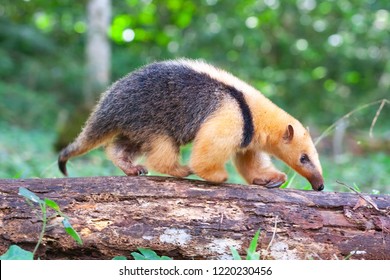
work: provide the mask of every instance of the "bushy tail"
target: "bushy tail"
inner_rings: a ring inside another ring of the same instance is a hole
[[[78,156],[86,153],[91,150],[96,148],[104,144],[115,136],[115,132],[108,124],[108,126],[97,121],[96,114],[93,113],[91,117],[90,117],[82,131],[76,139],[70,144],[60,152],[58,159],[58,166],[61,172],[66,176],[68,176],[66,165],[67,161],[72,157]]]

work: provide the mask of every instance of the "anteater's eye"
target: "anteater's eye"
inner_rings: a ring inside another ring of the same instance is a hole
[[[300,160],[301,163],[304,164],[310,162],[310,160],[307,154],[302,154]]]

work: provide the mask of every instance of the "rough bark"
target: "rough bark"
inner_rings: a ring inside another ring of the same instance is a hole
[[[231,257],[230,246],[235,247],[243,255],[257,229],[262,229],[258,245],[262,250],[262,257],[269,259],[342,259],[355,252],[351,259],[390,259],[390,195],[369,195],[367,199],[372,199],[372,206],[357,194],[274,189],[265,189],[261,187],[225,184],[219,185],[206,182],[162,177],[97,177],[88,178],[0,180],[0,254],[4,253],[10,244],[16,244],[31,251],[36,243],[42,224],[31,209],[18,194],[18,187],[26,187],[40,196],[56,201],[83,239],[85,245],[79,246],[64,231],[61,226],[55,226],[46,232],[43,243],[37,255],[43,259],[109,259],[118,255],[128,256],[139,247],[150,248],[162,255],[170,256],[176,259],[222,259]],[[59,218],[50,219],[50,224],[58,223]]]

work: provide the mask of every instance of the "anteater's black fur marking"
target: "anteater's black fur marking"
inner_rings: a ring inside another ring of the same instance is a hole
[[[254,133],[254,128],[252,115],[249,107],[245,100],[242,92],[233,87],[229,87],[228,89],[228,93],[234,98],[235,98],[239,105],[240,109],[242,113],[244,125],[243,130],[243,135],[241,145],[242,148],[248,146],[250,143],[253,137]]]
[[[211,77],[206,73],[198,72],[186,64],[166,62],[157,62],[141,68],[131,73],[114,83],[103,98],[96,111],[94,116],[99,122],[91,123],[97,127],[91,129],[91,134],[101,134],[101,130],[115,130],[131,132],[134,136],[128,135],[135,145],[137,141],[145,141],[152,135],[170,135],[178,145],[183,145],[193,140],[200,127],[206,119],[209,116],[219,108],[226,98],[234,98],[238,104],[242,113],[244,125],[241,147],[246,147],[253,139],[254,129],[252,115],[242,92],[233,87]]]

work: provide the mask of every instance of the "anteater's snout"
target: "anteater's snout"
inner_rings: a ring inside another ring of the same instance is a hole
[[[320,191],[324,190],[324,181],[322,175],[319,173],[318,173],[311,177],[310,177],[309,181],[313,189],[313,190]]]

